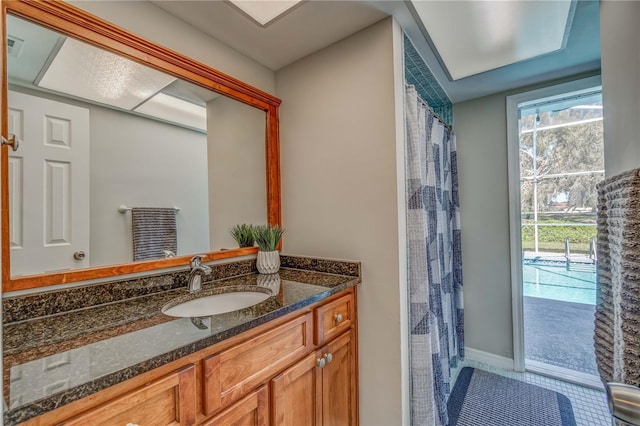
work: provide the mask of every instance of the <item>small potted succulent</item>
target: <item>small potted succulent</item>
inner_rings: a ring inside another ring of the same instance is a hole
[[[285,230],[277,225],[258,225],[253,228],[255,241],[259,248],[257,260],[257,268],[260,273],[265,274],[273,274],[279,271],[280,263],[279,252],[277,251],[277,247]]]
[[[237,224],[231,228],[229,232],[234,239],[238,244],[239,248],[248,247],[253,247],[255,242],[254,231],[254,226],[250,224]]]

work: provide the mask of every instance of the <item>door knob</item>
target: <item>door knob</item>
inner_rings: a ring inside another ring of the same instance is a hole
[[[73,256],[75,260],[84,260],[86,256],[84,251],[76,251]]]
[[[16,138],[15,134],[9,134],[9,138],[2,137],[1,144],[11,146],[13,151],[17,151],[19,147],[20,143],[20,141]]]

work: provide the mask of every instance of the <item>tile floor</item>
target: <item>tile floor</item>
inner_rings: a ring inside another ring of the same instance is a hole
[[[604,391],[595,390],[528,372],[522,373],[501,369],[475,361],[466,360],[453,371],[452,383],[458,372],[461,368],[467,366],[481,369],[505,376],[559,392],[569,398],[572,404],[577,426],[611,426],[612,424],[607,405],[606,398]]]

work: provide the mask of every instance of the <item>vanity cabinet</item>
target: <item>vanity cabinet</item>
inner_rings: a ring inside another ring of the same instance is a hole
[[[193,425],[196,420],[196,367],[191,364],[175,372],[170,374],[85,412],[62,423],[66,426],[76,426],[93,425],[97,426],[118,425]]]
[[[309,425],[326,426],[332,425],[339,426],[357,425],[357,417],[355,361],[355,344],[354,331],[350,330],[320,349],[309,355],[276,377],[271,382],[273,424],[287,426]]]
[[[357,339],[356,288],[350,288],[316,303],[290,313],[121,383],[27,421],[23,425],[138,425],[153,426],[176,425],[255,425],[295,425],[357,425]]]
[[[313,349],[311,336],[313,323],[311,314],[309,313],[276,327],[261,335],[237,345],[204,360],[203,364],[204,380],[204,413],[208,415],[244,395],[248,391],[272,377],[273,373],[281,370],[296,361],[302,356]]]

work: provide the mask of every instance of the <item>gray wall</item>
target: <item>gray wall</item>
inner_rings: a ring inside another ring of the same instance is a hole
[[[233,225],[242,223],[255,224],[267,223],[266,145],[266,112],[225,97],[221,96],[207,103],[207,124],[209,185],[209,227],[212,250],[235,248],[237,244],[228,231]]]
[[[603,1],[600,8],[601,14],[602,83],[603,87],[605,155],[605,176],[611,176],[640,166],[640,25],[640,2]]]
[[[121,214],[117,209],[122,204],[132,207],[181,207],[176,216],[178,256],[210,251],[207,161],[207,135],[172,125],[97,106],[90,105],[91,140],[90,145],[90,205],[91,265],[108,265],[133,261],[131,213]]]
[[[363,283],[358,290],[359,327],[360,419],[362,425],[396,425],[409,422],[403,415],[403,400],[409,388],[403,383],[403,337],[407,334],[401,329],[407,315],[402,309],[401,295],[407,294],[400,277],[404,270],[400,258],[405,244],[397,231],[405,213],[398,206],[398,194],[396,143],[403,145],[403,124],[401,112],[398,119],[396,106],[402,107],[402,97],[396,94],[397,85],[402,85],[400,30],[391,19],[387,19],[276,72],[276,94],[284,100],[281,109],[281,138],[283,221],[287,229],[284,242],[285,252],[304,255],[362,260]]]
[[[506,96],[586,77],[592,73],[517,89],[460,103],[454,104],[454,119],[457,138],[462,233],[463,271],[465,298],[465,343],[467,347],[511,359],[513,354],[509,224],[509,207],[506,114]]]
[[[457,140],[462,239],[463,270],[465,309],[465,343],[468,347],[512,358],[512,336],[509,235],[506,123],[505,94],[499,94],[454,105],[454,118]]]

